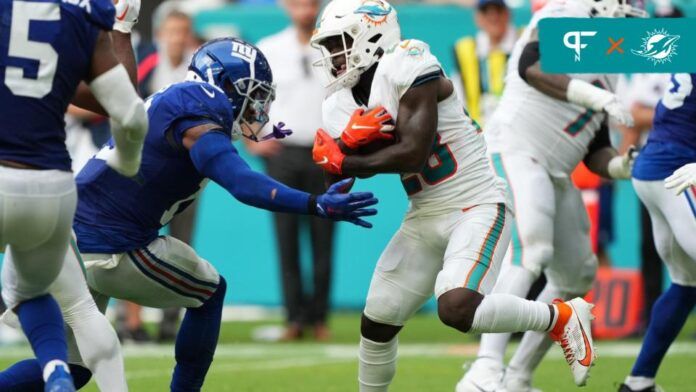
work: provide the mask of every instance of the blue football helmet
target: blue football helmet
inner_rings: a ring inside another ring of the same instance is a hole
[[[269,114],[270,106],[275,97],[275,88],[271,68],[262,52],[255,46],[240,39],[234,38],[220,38],[206,42],[193,55],[189,69],[189,74],[192,79],[206,82],[219,88],[225,93],[233,107],[234,117],[232,135],[235,139],[241,135],[255,141],[259,141],[273,137],[273,135],[261,135],[263,127],[269,120]]]

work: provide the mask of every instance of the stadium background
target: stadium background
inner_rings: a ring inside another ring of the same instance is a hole
[[[227,304],[277,306],[281,304],[279,275],[271,214],[261,210],[249,208],[234,200],[221,188],[211,183],[203,194],[193,244],[201,255],[214,264],[231,284],[226,299]],[[335,268],[332,302],[334,309],[358,309],[363,305],[373,267],[386,243],[398,227],[407,205],[406,196],[396,175],[381,175],[357,182],[356,189],[374,191],[380,199],[379,215],[373,219],[374,229],[366,230],[343,224],[339,225],[334,261]],[[456,39],[475,32],[473,9],[450,5],[409,4],[397,6],[403,38],[417,38],[429,43],[433,52],[441,61],[448,73],[455,65],[452,46]],[[195,30],[203,36],[235,34],[254,42],[285,27],[289,21],[282,10],[274,5],[230,5],[220,9],[205,11],[195,17]],[[616,185],[613,202],[614,239],[608,249],[613,268],[636,268],[639,264],[638,201],[629,181],[618,181]],[[532,14],[527,6],[512,9],[515,26],[523,26]],[[688,16],[696,16],[696,2],[681,2]],[[255,169],[263,169],[258,159],[244,154]],[[310,254],[302,254],[303,263],[308,265]]]

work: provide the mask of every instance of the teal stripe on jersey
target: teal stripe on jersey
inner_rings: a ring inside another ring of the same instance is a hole
[[[497,205],[497,214],[494,222],[487,234],[483,244],[479,252],[479,257],[474,267],[469,273],[464,287],[473,290],[478,291],[479,288],[488,270],[501,235],[505,222],[505,205],[501,203]]]
[[[515,220],[513,220],[513,224],[511,229],[512,255],[511,257],[513,265],[521,266],[523,248],[517,224]],[[508,185],[508,189],[512,200],[515,200],[511,185],[508,180],[506,172],[503,164],[501,155],[495,152],[492,156],[492,162],[497,175],[505,180]]]

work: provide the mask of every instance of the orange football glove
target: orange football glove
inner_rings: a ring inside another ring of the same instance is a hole
[[[365,114],[364,108],[355,110],[341,136],[341,139],[346,146],[351,149],[355,149],[361,146],[366,145],[376,140],[393,140],[394,136],[390,132],[394,130],[394,123],[392,117],[382,105]]]
[[[342,164],[345,156],[341,151],[339,146],[330,135],[320,128],[317,131],[314,142],[313,151],[313,160],[324,170],[330,173],[339,175],[342,174]]]

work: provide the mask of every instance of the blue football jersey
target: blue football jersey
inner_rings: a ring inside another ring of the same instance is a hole
[[[45,169],[71,170],[71,161],[65,145],[64,115],[78,85],[88,74],[97,37],[102,30],[111,30],[115,19],[115,10],[110,0],[60,0],[22,1],[0,0],[0,123],[0,159],[19,162]]]
[[[696,162],[696,88],[696,74],[672,74],[671,83],[665,94],[656,107],[652,130],[651,130],[646,144],[636,160],[633,171],[633,178],[648,181],[661,180],[671,175],[675,170],[688,163]]]
[[[109,141],[95,157],[89,160],[76,178],[79,198],[74,227],[80,250],[87,253],[119,253],[144,247],[156,238],[160,229],[193,202],[207,182],[192,163],[189,153],[182,145],[183,132],[192,127],[207,123],[216,123],[227,133],[231,133],[233,122],[232,107],[222,90],[208,84],[197,82],[185,82],[172,85],[151,96],[146,102],[149,120],[149,130],[145,140],[141,165],[138,175],[133,178],[125,178],[106,165],[103,154],[113,147],[113,140]]]

